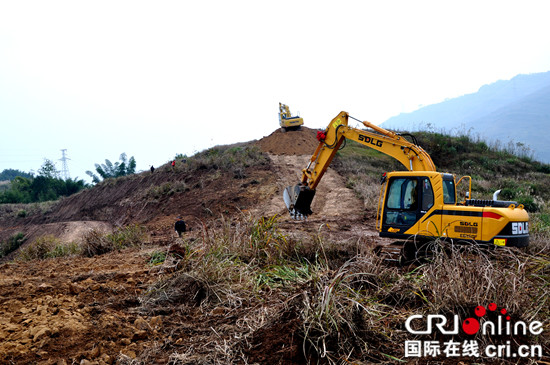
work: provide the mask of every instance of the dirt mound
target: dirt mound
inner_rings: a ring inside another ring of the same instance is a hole
[[[65,222],[53,223],[34,225],[30,225],[25,228],[26,236],[26,240],[33,241],[37,238],[50,235],[56,237],[64,242],[80,242],[85,233],[91,230],[97,230],[105,232],[111,232],[113,228],[112,225],[107,222],[95,221],[74,221],[70,222]],[[13,233],[17,232],[13,229]]]
[[[278,129],[268,136],[263,138],[258,141],[258,144],[263,152],[279,155],[312,155],[317,147],[319,143],[316,137],[317,130],[308,128],[302,126],[301,130],[284,132]]]

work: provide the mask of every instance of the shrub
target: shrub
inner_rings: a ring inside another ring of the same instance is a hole
[[[263,217],[253,222],[253,223],[250,229],[250,242],[250,255],[262,263],[275,263],[286,254],[287,256],[289,252],[289,242],[286,236],[283,235],[277,226],[277,215],[270,217]]]
[[[78,254],[80,253],[79,245],[73,242],[69,243],[63,243],[57,238],[51,235],[47,235],[38,238],[33,242],[20,250],[18,258],[24,261],[37,260],[43,260],[49,258],[61,257]]]
[[[24,233],[20,232],[17,233],[13,235],[5,241],[0,243],[0,258],[4,257],[8,255],[18,249],[25,241],[25,237]]]
[[[533,196],[520,196],[518,199],[518,203],[523,205],[525,209],[529,212],[538,212],[540,209],[539,205],[538,205]]]
[[[113,251],[117,251],[126,248],[141,245],[146,239],[146,230],[144,227],[137,225],[130,225],[125,227],[119,228],[112,233],[107,233],[97,230],[91,230],[83,235],[82,253],[86,256],[91,257],[104,254]]]
[[[81,252],[81,246],[73,241],[69,243],[61,243],[54,246],[53,249],[48,252],[47,258],[66,257],[66,256],[79,255]]]
[[[160,185],[153,185],[146,190],[145,195],[146,197],[152,199],[159,199],[165,196],[170,196],[177,192],[181,192],[188,191],[189,187],[182,180],[177,182],[167,182]]]
[[[233,171],[236,178],[241,178],[244,173],[244,169],[251,166],[256,166],[268,163],[268,158],[261,151],[258,146],[243,144],[234,146],[217,146],[198,153],[191,157],[185,159],[185,163],[176,165],[176,169],[182,169],[186,172],[190,172],[198,170],[218,170]],[[183,156],[179,155],[175,160],[181,160]]]
[[[156,250],[149,254],[150,259],[149,257],[148,263],[152,266],[160,265],[160,264],[164,263],[167,257],[167,252],[165,251],[158,251]]]

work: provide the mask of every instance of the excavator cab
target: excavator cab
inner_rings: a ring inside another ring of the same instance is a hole
[[[433,190],[428,178],[412,177],[397,177],[389,180],[387,196],[384,209],[384,213],[383,226],[399,226],[403,229],[411,226],[418,221],[419,216],[433,206]]]
[[[449,204],[454,205],[456,202],[456,192],[454,180],[454,176],[450,174],[426,173],[423,175],[413,175],[409,172],[403,173],[393,172],[387,174],[386,185],[384,185],[382,195],[384,198],[379,203],[378,211],[379,215],[378,224],[378,228],[382,236],[390,237],[394,236],[398,237],[400,232],[406,232],[415,226],[434,207],[436,199],[432,179],[436,179],[441,178],[441,183],[435,183],[440,186],[443,193],[443,204]]]

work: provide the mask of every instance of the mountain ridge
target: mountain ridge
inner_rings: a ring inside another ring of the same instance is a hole
[[[473,133],[490,142],[499,145],[509,143],[522,145],[531,152],[534,158],[546,163],[550,162],[550,137],[540,133],[544,127],[550,125],[550,71],[548,72],[524,75],[518,75],[509,80],[500,80],[494,83],[481,86],[477,92],[450,99],[439,103],[426,106],[409,113],[403,113],[390,118],[381,124],[383,128],[413,131],[432,129],[441,130],[448,133],[453,131]]]

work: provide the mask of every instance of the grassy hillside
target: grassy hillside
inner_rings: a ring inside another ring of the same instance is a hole
[[[515,200],[523,204],[531,212],[549,213],[548,203],[550,199],[550,165],[536,161],[525,155],[525,151],[521,145],[511,146],[505,149],[490,146],[482,140],[465,135],[457,137],[453,137],[439,133],[419,132],[415,134],[419,144],[430,154],[439,172],[451,172],[458,177],[466,175],[471,176],[473,181],[472,188],[473,197],[481,199],[491,199],[494,191],[501,189],[500,199]],[[395,170],[404,170],[403,166],[391,158],[357,143],[349,143],[343,150],[339,151],[333,167],[347,177],[349,186],[355,188],[361,196],[372,204],[373,200],[377,200],[378,186],[379,177],[383,172]]]

